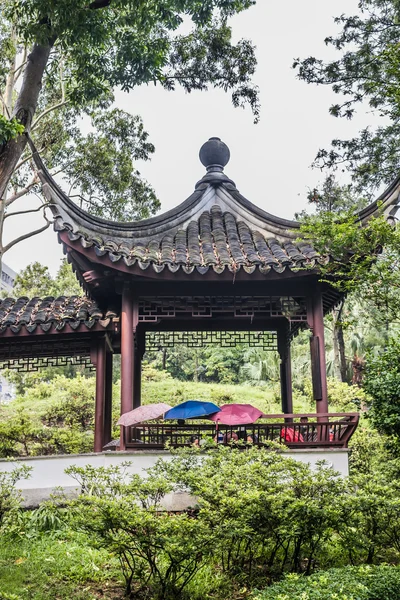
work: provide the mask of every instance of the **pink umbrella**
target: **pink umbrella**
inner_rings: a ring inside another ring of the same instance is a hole
[[[263,413],[255,407],[249,404],[226,404],[221,407],[221,411],[210,416],[210,419],[221,424],[234,426],[237,425],[242,425],[254,423]]]
[[[118,421],[117,425],[129,426],[137,424],[146,421],[156,419],[160,417],[166,412],[171,409],[171,406],[164,403],[159,403],[155,404],[152,404],[141,406],[133,410],[123,414]]]

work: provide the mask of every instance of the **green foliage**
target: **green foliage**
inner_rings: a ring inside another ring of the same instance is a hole
[[[382,465],[388,466],[388,462],[392,457],[386,450],[384,437],[369,425],[368,420],[364,417],[362,417],[358,426],[349,443],[351,451],[349,457],[349,465],[351,475],[356,474],[372,474],[382,471]]]
[[[0,408],[1,419],[0,424],[0,456],[42,455],[87,452],[92,451],[93,445],[94,413],[94,390],[95,382],[94,378],[86,378],[78,374],[73,380],[61,375],[56,375],[50,382],[40,381],[31,388],[27,388],[24,395],[6,406]]]
[[[74,477],[82,488],[84,493],[74,505],[78,525],[92,535],[100,547],[107,548],[119,557],[126,585],[126,592],[139,594],[144,585],[151,589],[153,598],[163,600],[178,598],[189,581],[202,566],[204,560],[211,548],[211,541],[209,531],[203,522],[186,513],[168,515],[159,511],[161,498],[171,490],[171,485],[163,477],[144,479],[138,476],[127,477],[120,467],[98,469],[71,467],[66,472]]]
[[[325,464],[312,470],[308,465],[268,449],[213,448],[205,452],[191,447],[175,451],[171,461],[159,461],[142,476],[129,474],[129,462],[115,467],[70,467],[67,472],[75,478],[83,491],[79,498],[67,504],[47,502],[30,514],[13,508],[13,527],[5,528],[5,544],[0,544],[0,579],[5,595],[15,593],[23,600],[62,600],[70,597],[87,600],[102,596],[115,600],[122,598],[122,590],[117,588],[123,580],[127,597],[157,600],[214,598],[218,600],[251,598],[255,600],[280,599],[385,600],[399,597],[400,529],[400,480],[377,465],[385,459],[385,449],[377,447],[375,439],[369,447],[378,451],[376,464],[366,475],[358,474],[349,479],[341,477]],[[171,491],[186,491],[193,497],[193,509],[177,514],[162,510],[163,498]]]
[[[48,268],[42,265],[37,261],[30,264],[17,275],[13,291],[16,297],[22,296],[26,296],[30,298],[37,297],[43,298],[47,296],[52,296],[56,297],[65,295],[69,296],[74,295],[81,295],[82,291],[71,267],[64,258],[54,279],[51,275]]]
[[[368,413],[368,417],[373,425],[377,430],[390,436],[394,436],[398,441],[400,438],[400,365],[399,361],[400,351],[400,340],[396,339],[390,340],[386,349],[377,356],[369,356],[367,362],[363,383],[364,389],[372,399],[371,407]]]
[[[8,119],[0,114],[0,146],[6,143],[10,140],[14,139],[23,133],[25,128],[16,118]]]
[[[13,594],[6,594],[0,590],[0,600],[19,600],[21,599],[17,596]]]
[[[372,567],[368,566],[356,567],[347,567],[339,569],[332,569],[314,574],[309,577],[294,575],[289,575],[281,582],[277,583],[263,591],[255,593],[250,597],[254,600],[292,600],[296,598],[303,600],[398,600],[400,596],[400,568],[384,565]]]
[[[15,486],[18,481],[29,477],[31,469],[25,465],[19,465],[7,472],[0,472],[0,534],[2,533],[2,529],[7,527],[12,521],[19,509],[21,495]]]
[[[101,217],[121,221],[130,221],[144,219],[154,214],[161,206],[152,188],[142,177],[134,165],[139,160],[149,160],[155,146],[147,141],[148,134],[144,129],[141,117],[131,115],[119,109],[98,110],[90,116],[94,131],[84,136],[79,132],[74,132],[69,143],[63,148],[57,160],[61,160],[65,179],[71,185],[69,195],[89,212]]]
[[[144,5],[130,2],[104,2],[100,0],[88,3],[81,0],[57,1],[50,4],[42,0],[30,0],[22,3],[16,1],[8,3],[6,15],[24,41],[29,44],[34,42],[54,46],[56,51],[53,61],[58,63],[62,58],[66,75],[66,95],[73,105],[80,107],[104,99],[116,85],[127,91],[143,83],[158,83],[167,89],[172,89],[179,83],[187,91],[206,88],[210,85],[231,91],[234,104],[250,103],[256,117],[258,113],[257,89],[249,82],[255,67],[254,49],[249,42],[243,40],[232,46],[230,28],[226,25],[227,18],[251,6],[254,0],[215,0],[205,3],[198,0],[160,0],[148,2]],[[177,31],[185,16],[194,28],[185,36]]]
[[[275,397],[272,389],[258,386],[209,383],[185,381],[178,381],[172,378],[168,378],[163,380],[151,380],[143,382],[142,391],[143,403],[147,404],[158,402],[165,402],[171,405],[175,405],[188,399],[198,399],[207,400],[221,404],[232,402],[241,403],[250,403],[267,413],[274,412],[280,413],[281,409],[280,405]]]
[[[355,385],[350,385],[337,379],[330,377],[328,380],[328,399],[330,406],[334,406],[338,412],[356,412],[365,407],[369,404],[370,400],[363,389]]]
[[[339,185],[333,174],[329,174],[325,179],[320,187],[309,191],[307,198],[310,205],[313,206],[317,214],[326,213],[326,212],[340,214],[349,210],[354,211],[364,208],[367,203],[365,198],[356,197],[350,185]],[[307,215],[304,210],[299,216]]]
[[[384,216],[372,217],[366,222],[361,223],[354,211],[350,210],[339,215],[333,212],[322,212],[317,215],[303,215],[300,230],[300,240],[310,240],[322,257],[326,257],[327,261],[319,266],[320,278],[330,282],[342,292],[349,293],[356,293],[358,297],[365,298],[388,320],[397,319],[400,314],[399,290],[400,286],[400,228],[391,224]]]
[[[72,528],[55,535],[45,531],[40,535],[32,534],[32,522],[28,519],[24,530],[19,537],[5,538],[5,543],[0,546],[0,590],[7,597],[16,594],[19,600],[67,600],[71,598],[78,600],[92,600],[97,597],[103,597],[111,600],[122,600],[121,584],[118,575],[117,560],[106,551],[93,548],[89,543],[87,537],[74,531]]]
[[[400,62],[398,40],[399,6],[397,0],[360,0],[357,15],[342,15],[335,18],[335,23],[341,27],[341,31],[335,36],[330,36],[325,39],[326,44],[333,47],[340,55],[337,59],[326,62],[311,56],[303,60],[297,59],[294,64],[298,71],[299,78],[309,83],[329,85],[340,97],[340,102],[330,107],[330,113],[336,117],[353,118],[359,104],[366,104],[370,110],[384,119],[385,123],[374,130],[369,127],[362,130],[358,136],[347,140],[333,139],[331,149],[320,149],[315,160],[319,167],[340,168],[345,164],[350,171],[357,188],[361,191],[376,189],[382,183],[389,183],[398,176],[399,155],[400,99],[399,89],[400,75]]]
[[[333,531],[338,529],[341,522],[340,496],[345,493],[345,481],[334,472],[322,464],[313,472],[308,465],[270,451],[253,448],[245,452],[227,447],[210,452],[205,458],[189,450],[177,453],[170,463],[160,462],[149,474],[156,473],[162,480],[168,479],[174,483],[176,488],[188,491],[197,500],[198,518],[206,522],[214,537],[213,551],[219,562],[221,568],[242,583],[250,584],[259,578],[270,580],[286,571],[303,572],[312,571],[319,556],[331,542]]]

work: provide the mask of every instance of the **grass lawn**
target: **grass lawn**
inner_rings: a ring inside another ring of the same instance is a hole
[[[16,595],[19,600],[92,600],[100,598],[107,600],[115,600],[124,598],[122,580],[120,576],[118,561],[103,550],[96,550],[89,545],[86,538],[81,534],[66,531],[63,535],[61,533],[25,539],[2,540],[0,544],[0,593]]]

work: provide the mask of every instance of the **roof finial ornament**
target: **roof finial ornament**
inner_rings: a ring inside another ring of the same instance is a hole
[[[207,170],[207,172],[223,172],[224,168],[229,161],[230,157],[230,152],[228,146],[217,137],[211,137],[207,142],[203,144],[199,152],[200,160]]]

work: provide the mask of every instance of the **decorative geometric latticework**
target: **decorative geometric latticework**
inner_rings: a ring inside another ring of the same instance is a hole
[[[258,297],[252,296],[184,296],[178,297],[170,296],[168,297],[144,297],[139,300],[139,322],[158,322],[162,319],[171,319],[183,317],[198,318],[210,318],[223,315],[232,318],[246,318],[263,317],[267,318],[284,317],[293,322],[306,322],[307,316],[305,297],[273,296]]]
[[[92,370],[94,369],[90,359],[90,353],[91,343],[90,338],[76,338],[76,340],[73,335],[68,341],[52,340],[48,339],[44,340],[31,340],[22,342],[11,339],[9,343],[2,343],[0,347],[0,369],[14,369],[20,372],[36,371],[41,368],[71,365],[82,365]]]
[[[201,348],[210,345],[216,345],[227,348],[232,348],[239,344],[244,344],[253,347],[261,348],[263,350],[277,350],[277,333],[269,331],[260,332],[254,331],[241,331],[237,332],[221,331],[157,331],[157,332],[146,332],[146,350],[157,350],[165,348],[171,348],[179,344],[194,348]]]
[[[18,372],[35,372],[42,368],[51,367],[63,367],[69,365],[80,365],[91,370],[95,370],[95,368],[92,364],[89,356],[55,356],[51,357],[40,357],[18,358],[14,358],[2,361],[0,361],[0,369],[12,369]]]

